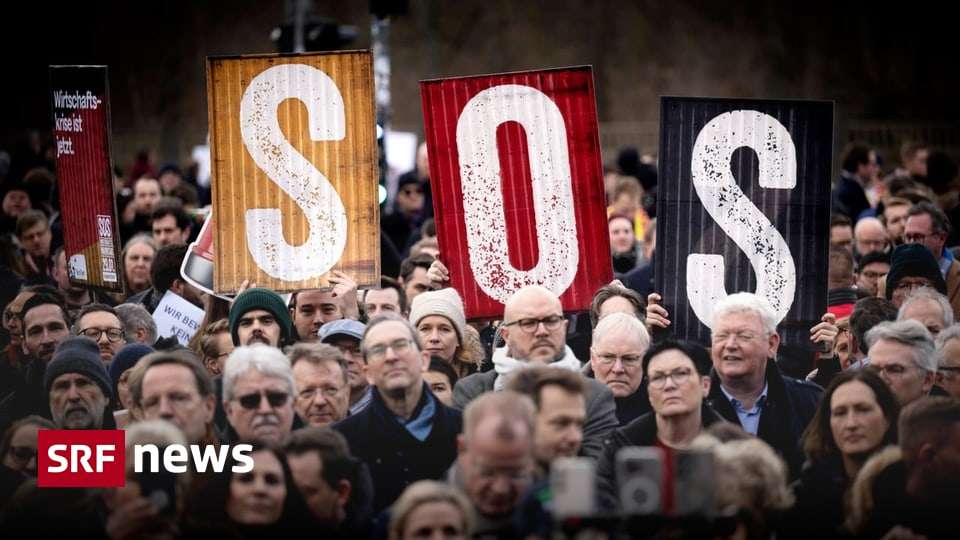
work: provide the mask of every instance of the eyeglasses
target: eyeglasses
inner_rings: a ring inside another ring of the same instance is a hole
[[[904,291],[909,289],[912,293],[915,289],[919,289],[921,287],[929,287],[931,282],[925,281],[921,282],[913,281],[907,281],[903,279],[897,282],[897,286],[892,289],[898,291]]]
[[[284,406],[288,403],[289,397],[288,393],[276,391],[267,391],[265,392],[250,394],[238,397],[237,400],[242,407],[249,410],[256,409],[260,407],[262,397],[265,396],[270,406],[275,408]]]
[[[666,385],[667,379],[671,379],[678,386],[687,382],[692,374],[692,370],[685,368],[681,368],[668,373],[658,373],[649,378],[649,385],[656,389],[661,389]]]
[[[366,356],[369,360],[378,361],[383,359],[386,355],[388,349],[391,349],[398,355],[404,354],[410,349],[414,342],[410,339],[404,338],[399,338],[387,344],[376,345],[366,349]]]
[[[552,315],[542,318],[526,318],[513,321],[508,323],[504,323],[502,326],[507,327],[517,325],[522,331],[529,333],[534,333],[541,323],[542,323],[547,330],[555,330],[560,327],[561,323],[565,320],[563,316],[559,315]]]
[[[885,376],[891,379],[897,379],[903,376],[910,369],[906,366],[895,364],[884,366],[880,366],[871,363],[866,366],[866,368],[881,376]]]
[[[608,366],[614,365],[619,358],[619,360],[624,368],[635,368],[640,366],[642,362],[642,356],[627,354],[628,355],[601,354],[597,354],[598,361],[601,365]]]
[[[905,234],[904,238],[907,243],[920,243],[924,242],[927,238],[936,236],[942,233],[938,232],[932,232],[934,233],[925,234],[915,233]]]
[[[103,329],[93,328],[88,328],[80,331],[78,335],[82,335],[92,339],[95,341],[99,341],[100,337],[104,334],[106,334],[107,338],[110,342],[116,342],[120,340],[124,337],[124,332],[122,329],[114,328]]]
[[[35,448],[24,446],[11,446],[9,449],[9,454],[17,461],[21,463],[26,463],[37,457],[37,451]]]
[[[714,334],[710,337],[713,343],[722,343],[727,341],[732,336],[736,342],[748,342],[758,338],[758,334],[747,331],[742,331],[740,332],[722,332]]]

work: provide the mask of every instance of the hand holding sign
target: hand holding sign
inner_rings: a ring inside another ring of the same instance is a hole
[[[661,297],[658,293],[649,293],[647,300],[647,304],[645,312],[645,322],[648,332],[652,334],[654,327],[666,329],[671,324],[667,310],[663,306],[659,304]]]

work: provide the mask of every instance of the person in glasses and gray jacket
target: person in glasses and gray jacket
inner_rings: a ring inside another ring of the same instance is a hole
[[[567,321],[564,317],[560,300],[553,292],[541,286],[531,285],[520,289],[507,300],[504,311],[504,321],[499,328],[507,346],[495,350],[493,354],[494,370],[471,375],[460,380],[454,388],[454,406],[462,410],[471,401],[485,392],[502,390],[504,386],[504,377],[515,370],[534,365],[547,365],[580,373],[582,363],[565,343]],[[586,378],[586,416],[580,455],[596,459],[601,455],[604,439],[619,425],[613,394],[602,382]]]
[[[229,423],[236,435],[237,440],[247,442],[256,441],[270,445],[282,445],[290,434],[295,416],[293,403],[294,381],[289,359],[279,349],[263,344],[237,347],[229,356],[225,366],[223,378],[223,405]]]

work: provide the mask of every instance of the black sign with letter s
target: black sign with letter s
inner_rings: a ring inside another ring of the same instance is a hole
[[[655,285],[670,315],[674,337],[708,343],[713,306],[721,299],[734,292],[754,292],[768,299],[780,322],[778,329],[785,346],[811,349],[808,330],[819,321],[827,306],[827,274],[833,130],[833,103],[827,102],[664,97],[661,101],[660,178],[658,189]]]

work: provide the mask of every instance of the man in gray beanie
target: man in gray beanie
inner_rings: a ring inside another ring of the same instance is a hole
[[[58,429],[100,429],[113,427],[112,422],[104,422],[106,410],[112,395],[110,378],[100,357],[100,351],[97,343],[87,337],[78,336],[65,339],[57,349],[45,372],[44,379],[44,386],[49,398],[49,404],[52,418]]]

